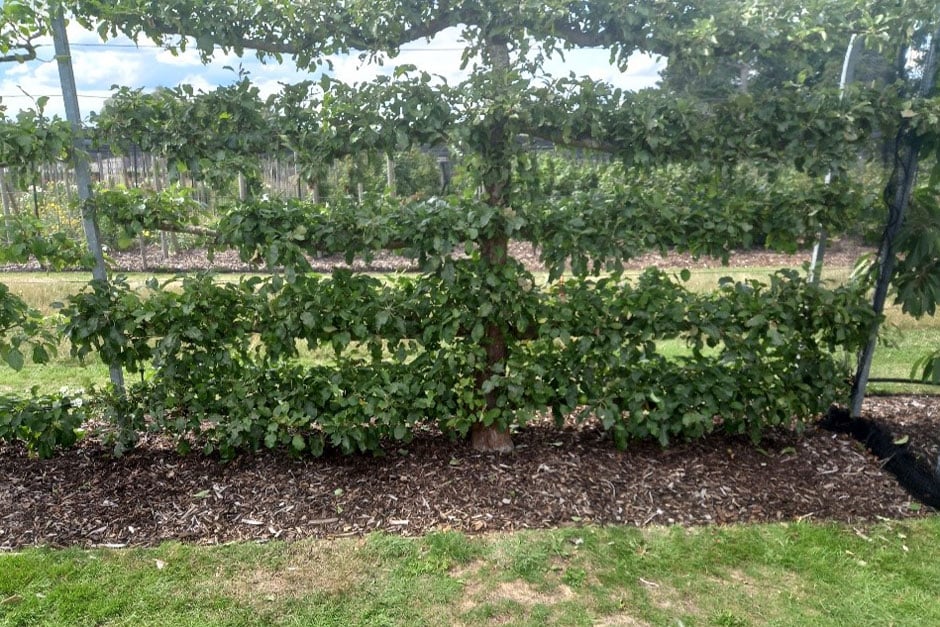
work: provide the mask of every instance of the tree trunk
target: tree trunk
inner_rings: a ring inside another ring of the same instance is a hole
[[[490,134],[490,148],[495,162],[488,164],[492,172],[501,172],[499,176],[484,182],[486,203],[495,207],[504,207],[506,203],[504,192],[509,189],[511,168],[507,162],[507,150],[512,139],[502,123],[495,123]],[[477,377],[478,390],[495,373],[495,365],[505,363],[508,350],[506,338],[500,325],[491,320],[486,326],[483,341],[487,359],[486,366]],[[478,451],[508,453],[515,449],[507,427],[495,424],[487,425],[478,422],[472,426],[471,443],[473,448]],[[502,235],[482,240],[480,244],[481,258],[486,266],[495,267],[505,265],[508,257],[508,239]],[[510,65],[508,47],[504,42],[491,42],[488,47],[492,59],[494,72],[506,71]],[[494,409],[497,405],[495,394],[491,392],[485,395],[486,410]]]
[[[510,453],[514,451],[514,446],[510,433],[505,429],[499,429],[493,425],[487,426],[482,423],[475,423],[472,428],[471,433],[471,444],[473,449],[478,451],[487,452]]]
[[[248,198],[248,186],[247,179],[243,173],[239,172],[237,177],[238,191],[238,197],[240,201],[245,202]]]
[[[149,262],[147,254],[145,237],[142,233],[138,238],[138,242],[139,252],[140,257],[143,271],[147,270],[149,266]]]
[[[495,424],[487,425],[481,422],[473,423],[471,434],[471,444],[473,449],[483,452],[491,452],[508,453],[514,451],[514,444],[507,427]],[[493,374],[493,365],[504,361],[505,357],[506,344],[504,336],[497,325],[488,325],[485,337],[487,356],[487,367],[477,376],[477,384],[478,388],[482,387],[482,383]],[[496,407],[495,394],[489,392],[485,397],[487,410],[491,409]]]
[[[0,187],[2,187],[2,192],[4,200],[4,205],[5,209],[9,209],[12,215],[17,215],[21,212],[14,192],[14,188],[9,179],[9,173],[5,167],[0,175]]]
[[[486,325],[483,341],[486,352],[486,367],[477,377],[478,390],[494,373],[496,364],[506,363],[508,348],[506,338],[500,326],[493,321]],[[480,423],[475,423],[471,433],[471,442],[474,449],[479,451],[507,453],[515,450],[508,428]],[[503,236],[481,241],[481,256],[485,264],[493,267],[505,264],[508,253],[508,240]],[[486,409],[490,410],[497,406],[496,393],[490,392],[485,395]]]
[[[12,209],[12,196],[8,194],[8,190],[6,180],[6,173],[5,169],[0,169],[0,198],[2,201],[4,221],[4,242],[9,245],[11,243],[10,224],[14,212]]]
[[[397,192],[396,187],[395,162],[391,154],[385,154],[386,162],[386,177],[387,181],[386,186],[386,190],[390,197],[395,197]]]

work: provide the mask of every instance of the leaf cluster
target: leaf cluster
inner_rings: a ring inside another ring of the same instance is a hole
[[[59,270],[66,268],[86,268],[91,266],[90,256],[86,248],[69,233],[64,231],[52,231],[40,220],[31,215],[23,213],[4,217],[4,223],[7,241],[0,251],[0,264],[22,264],[28,262],[32,257],[48,268]]]
[[[523,1],[487,0],[454,0],[434,5],[413,0],[351,1],[340,3],[323,0],[307,2],[301,7],[288,0],[272,0],[240,4],[217,0],[168,0],[157,6],[147,0],[77,0],[69,4],[72,13],[84,26],[97,30],[103,38],[124,34],[136,41],[145,37],[175,52],[194,45],[206,60],[218,49],[240,55],[251,49],[261,58],[280,60],[291,54],[299,67],[312,69],[324,63],[328,55],[361,50],[364,57],[382,52],[395,57],[405,43],[431,38],[445,29],[457,28],[466,46],[464,64],[471,64],[478,54],[487,62],[487,42],[505,42],[515,53],[551,57],[575,46],[608,48],[612,60],[623,66],[636,49],[667,56],[702,73],[710,71],[713,59],[750,59],[791,55],[802,59],[811,52],[826,51],[846,40],[850,33],[864,33],[874,42],[883,40],[895,33],[913,29],[934,17],[934,5],[928,0],[919,0],[894,6],[857,0],[794,2],[699,0],[693,2],[596,0],[589,3],[573,3],[562,0]]]
[[[757,438],[770,425],[789,424],[795,415],[813,415],[845,384],[846,372],[837,352],[856,350],[866,339],[872,315],[859,288],[828,290],[807,284],[793,272],[776,274],[769,284],[724,282],[716,294],[692,294],[660,271],[648,270],[634,285],[616,276],[595,280],[570,278],[543,292],[521,265],[493,266],[473,255],[418,277],[385,281],[341,270],[329,278],[300,275],[290,282],[277,275],[224,284],[207,276],[187,277],[174,289],[150,283],[151,294],[137,294],[121,283],[73,297],[66,312],[68,336],[79,357],[94,352],[135,372],[152,365],[155,376],[131,390],[125,407],[137,427],[176,434],[184,449],[193,443],[228,456],[241,449],[284,446],[295,453],[378,451],[389,441],[407,442],[419,428],[430,423],[457,437],[478,422],[509,428],[523,423],[541,409],[552,408],[559,417],[574,411],[596,416],[622,446],[635,438],[652,438],[663,443],[704,435],[718,427]],[[490,329],[495,326],[508,341],[506,358],[494,367],[485,356]],[[681,356],[666,356],[659,346],[670,339],[688,345]]]
[[[207,92],[197,92],[188,85],[146,93],[142,89],[118,88],[99,113],[92,117],[96,141],[124,151],[132,146],[166,157],[174,179],[186,172],[197,179],[206,180],[218,187],[232,180],[237,173],[252,173],[258,169],[258,158],[272,148],[272,139],[276,134],[257,88],[245,76],[232,83]]]
[[[0,394],[0,441],[23,443],[31,453],[43,458],[51,457],[57,450],[73,446],[79,439],[82,433],[81,427],[87,416],[80,391],[76,393],[65,389],[56,394],[37,394],[34,388],[28,398]]]
[[[903,311],[918,318],[927,315],[934,316],[940,296],[940,194],[935,186],[921,185],[916,190],[896,243],[898,256],[893,285],[897,286],[896,303],[901,305]]]
[[[25,349],[33,363],[45,363],[56,352],[57,338],[49,324],[38,311],[30,308],[22,299],[11,293],[6,285],[0,283],[0,357],[6,365],[16,370],[22,369],[26,359]]]
[[[35,59],[38,45],[37,41],[47,30],[47,16],[41,10],[37,11],[36,2],[29,0],[9,0],[0,5],[0,63],[16,62],[22,63]]]
[[[394,249],[417,260],[422,270],[436,270],[454,251],[469,253],[479,249],[480,242],[497,236],[529,241],[538,246],[540,258],[555,279],[568,268],[580,276],[606,268],[617,269],[620,263],[648,251],[686,250],[698,255],[725,257],[733,249],[758,243],[789,251],[812,239],[820,223],[837,232],[870,201],[854,180],[845,178],[829,184],[794,173],[774,180],[745,169],[722,177],[693,167],[672,166],[643,172],[613,168],[593,185],[560,184],[569,187],[556,194],[543,187],[558,184],[558,177],[547,168],[533,173],[512,197],[520,199],[511,209],[495,207],[466,194],[406,201],[370,193],[360,202],[351,198],[332,200],[326,204],[284,199],[263,199],[234,204],[219,221],[216,245],[238,249],[243,260],[267,264],[267,268],[285,267],[287,272],[309,271],[308,254],[342,254],[350,264],[356,257],[369,261],[377,250]]]
[[[118,187],[98,190],[88,202],[92,203],[96,214],[103,229],[118,232],[118,246],[126,247],[132,239],[148,231],[158,231],[170,224],[176,228],[197,222],[202,208],[201,204],[193,199],[191,189],[178,186],[172,186],[164,190],[152,191],[135,188]]]
[[[21,186],[34,181],[35,177],[34,169],[41,164],[64,160],[70,155],[73,133],[68,122],[57,117],[49,118],[45,115],[43,110],[47,97],[38,99],[36,108],[22,110],[12,119],[5,116],[0,120],[0,166],[12,168],[18,182]]]

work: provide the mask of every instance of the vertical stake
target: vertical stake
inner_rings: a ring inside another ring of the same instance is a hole
[[[62,6],[54,5],[51,10],[51,26],[58,69],[65,107],[66,117],[72,128],[73,134],[72,158],[75,170],[78,196],[82,207],[82,223],[88,247],[94,258],[92,273],[94,279],[107,285],[108,277],[103,255],[94,205],[91,201],[92,194],[90,170],[84,148],[81,144],[82,130],[81,118]],[[117,364],[109,364],[111,382],[119,393],[124,393],[124,379],[122,367]]]

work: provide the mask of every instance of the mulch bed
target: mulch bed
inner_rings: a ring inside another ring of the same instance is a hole
[[[473,533],[582,524],[697,525],[793,520],[863,521],[920,517],[934,511],[915,503],[877,459],[847,434],[833,434],[811,426],[802,434],[775,430],[757,447],[748,440],[717,435],[666,449],[641,441],[620,452],[591,424],[559,429],[547,424],[532,424],[515,434],[516,452],[506,455],[476,453],[464,442],[452,442],[431,430],[420,433],[408,447],[389,449],[384,457],[361,456],[295,460],[273,451],[241,456],[227,463],[198,455],[178,456],[168,440],[152,436],[122,458],[112,459],[107,448],[91,440],[50,460],[33,459],[19,446],[0,445],[0,551],[29,546],[149,546],[169,539],[205,544],[233,541],[345,536],[380,530],[409,535],[449,529]],[[933,461],[940,447],[940,396],[869,397],[863,413],[887,426],[897,437],[908,436],[913,451]],[[794,256],[754,251],[734,254],[731,266],[797,266],[809,258],[807,253]],[[667,259],[652,254],[633,261],[629,266],[716,267],[720,262],[674,254]],[[846,267],[865,249],[837,243],[828,253],[827,263]],[[188,270],[209,265],[203,252],[193,250],[166,267]],[[372,270],[409,269],[409,261],[386,255],[377,259]],[[215,269],[237,271],[249,269],[228,252],[212,261]],[[537,258],[529,245],[513,243],[513,254],[537,270]],[[133,253],[116,258],[123,270],[141,270]],[[327,271],[342,264],[334,258],[315,259],[315,269]],[[148,258],[160,262],[155,250]]]
[[[11,550],[30,545],[67,546],[148,546],[171,539],[201,544],[353,535],[378,530],[409,535],[449,529],[467,532],[502,531],[580,524],[695,525],[801,520],[858,522],[926,516],[934,510],[915,503],[875,458],[847,435],[829,433],[811,426],[801,435],[777,430],[756,447],[746,439],[716,436],[666,449],[641,441],[620,452],[592,425],[560,429],[537,423],[516,433],[517,452],[505,455],[476,453],[464,442],[452,442],[432,432],[422,433],[406,449],[391,448],[384,457],[361,456],[295,460],[273,452],[243,455],[226,464],[200,455],[177,456],[171,443],[156,437],[117,460],[101,445],[91,441],[49,460],[32,459],[18,446],[0,446],[0,550]],[[864,413],[888,426],[897,437],[908,435],[914,449],[933,461],[940,443],[940,397],[896,396],[868,398]]]

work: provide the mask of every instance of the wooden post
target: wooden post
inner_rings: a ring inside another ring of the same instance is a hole
[[[78,195],[82,205],[82,222],[88,246],[94,260],[92,275],[95,280],[107,283],[108,277],[104,259],[94,205],[90,201],[92,196],[90,171],[84,147],[81,143],[81,118],[62,6],[54,4],[50,15],[54,46],[65,107],[66,117],[73,130],[73,162],[75,170]],[[111,363],[109,367],[111,383],[120,394],[124,389],[124,379],[122,366]]]
[[[0,199],[2,199],[4,222],[5,241],[7,244],[11,243],[10,224],[11,219],[14,212],[11,195],[6,182],[6,168],[0,168]]]

